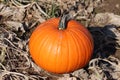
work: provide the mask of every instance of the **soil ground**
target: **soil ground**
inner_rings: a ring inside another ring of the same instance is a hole
[[[104,3],[100,6],[95,9],[95,10],[97,13],[102,12],[108,12],[113,13],[119,15],[120,15],[120,0],[104,0]]]

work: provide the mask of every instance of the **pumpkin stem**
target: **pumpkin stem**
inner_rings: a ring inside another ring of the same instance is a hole
[[[70,19],[71,19],[69,14],[63,14],[60,19],[59,24],[59,30],[63,30],[67,28],[67,24]]]

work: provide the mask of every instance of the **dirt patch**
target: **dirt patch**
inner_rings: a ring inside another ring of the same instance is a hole
[[[107,12],[113,13],[119,15],[120,15],[120,0],[104,0],[102,5],[101,5],[95,9],[95,12],[97,13],[104,12],[102,13]]]

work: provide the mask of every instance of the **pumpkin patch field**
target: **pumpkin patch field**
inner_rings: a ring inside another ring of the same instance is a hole
[[[0,80],[120,80],[120,0],[0,0]]]

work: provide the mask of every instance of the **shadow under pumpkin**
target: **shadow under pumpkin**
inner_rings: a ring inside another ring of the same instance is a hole
[[[116,52],[116,48],[117,44],[116,40],[116,36],[112,30],[110,29],[115,28],[117,27],[114,25],[107,25],[103,27],[90,27],[88,28],[92,35],[94,40],[94,50],[92,58],[107,58],[111,55],[113,55],[114,56]],[[116,56],[120,58],[120,54],[119,56]]]
[[[117,44],[116,40],[116,36],[114,32],[113,33],[111,29],[113,28],[117,28],[116,27],[115,25],[107,25],[103,27],[89,27],[88,29],[91,33],[93,37],[94,43],[94,49],[93,54],[91,59],[101,58],[100,60],[98,59],[98,62],[94,63],[97,65],[103,70],[103,72],[106,76],[108,80],[115,80],[109,72],[110,71],[114,71],[114,69],[110,63],[106,62],[103,60],[101,59],[105,59],[112,55],[113,56],[118,57],[116,58],[120,59],[120,54],[116,53],[117,49],[116,48]],[[88,70],[88,66],[90,66],[90,64],[85,67],[84,68],[87,72],[87,73],[91,74],[92,73]],[[116,56],[117,55],[119,56]]]

